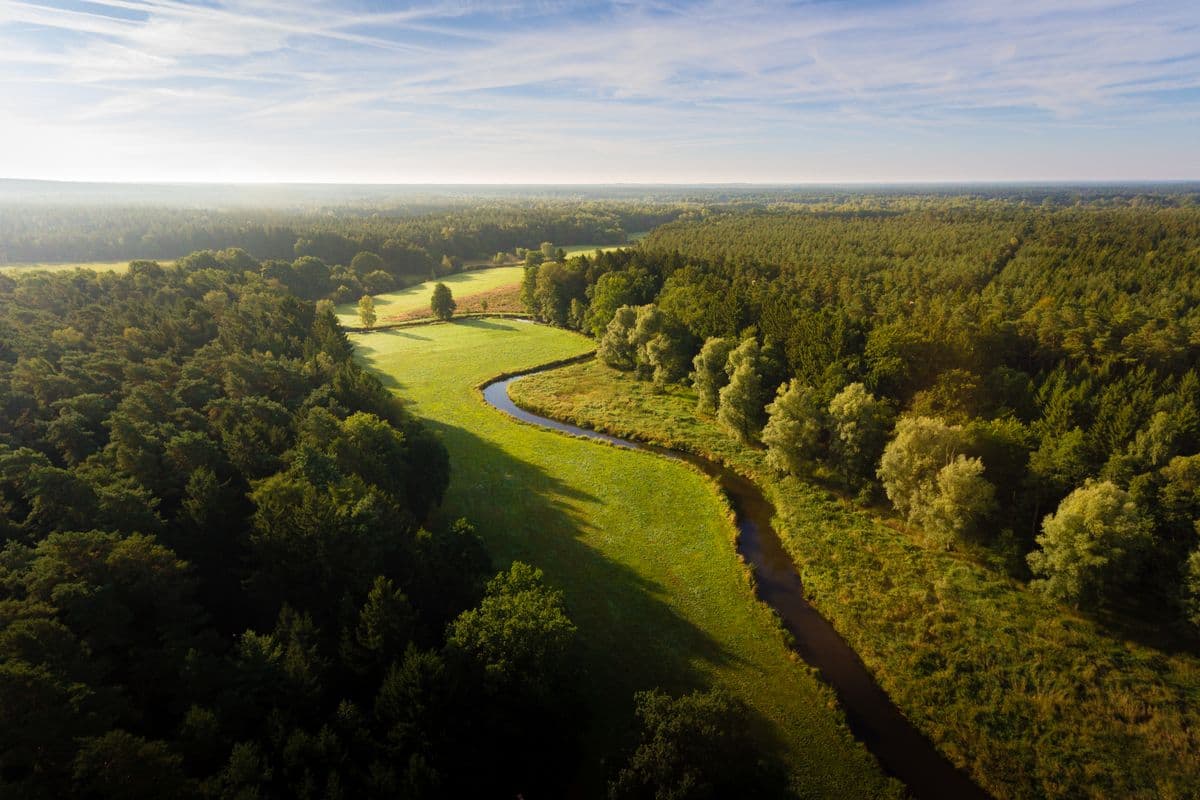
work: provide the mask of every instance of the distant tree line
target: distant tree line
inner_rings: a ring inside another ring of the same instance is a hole
[[[13,204],[0,206],[0,263],[174,259],[199,250],[243,249],[258,259],[293,259],[310,255],[330,265],[349,267],[356,254],[366,251],[380,256],[376,267],[394,275],[425,278],[446,259],[461,261],[486,258],[540,241],[610,244],[623,244],[630,232],[643,231],[678,217],[684,209],[678,204],[589,201],[480,201],[434,208],[419,205],[376,208],[335,207],[308,213],[256,209],[204,210],[142,206],[58,206]]]
[[[838,483],[868,503],[882,497],[938,547],[981,548],[1047,593],[1080,607],[1116,609],[1156,621],[1200,622],[1200,346],[1200,210],[1185,197],[1177,203],[1106,203],[1063,207],[964,199],[837,211],[757,210],[676,222],[654,230],[637,248],[527,267],[523,299],[538,318],[595,335],[601,360],[661,386],[688,379],[696,389],[700,415],[714,415],[749,446],[766,446],[771,464],[782,473]]]

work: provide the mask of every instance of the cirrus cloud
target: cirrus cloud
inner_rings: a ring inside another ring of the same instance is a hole
[[[1200,8],[1193,2],[1086,0],[926,2],[523,2],[519,3],[419,2],[397,6],[338,2],[294,3],[248,0],[196,3],[179,0],[0,0],[0,106],[8,113],[0,134],[0,176],[143,180],[518,181],[724,181],[1200,178],[1195,142],[1200,114]]]

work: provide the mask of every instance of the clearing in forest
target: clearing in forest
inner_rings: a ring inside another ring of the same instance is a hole
[[[604,252],[610,252],[631,247],[649,232],[644,231],[628,234],[628,243],[624,244],[609,245],[603,244],[587,244],[566,246],[562,247],[568,258],[579,255],[586,255],[591,256],[598,250]]]
[[[398,291],[376,295],[374,299],[378,326],[410,317],[415,313],[428,317],[433,289],[437,282],[445,283],[451,290],[459,306],[459,313],[469,310],[464,304],[464,300],[474,295],[486,295],[500,289],[519,286],[524,274],[522,265],[463,271]],[[335,310],[341,324],[348,327],[360,326],[356,297],[354,301],[339,305]],[[504,310],[490,304],[490,310]]]
[[[24,273],[37,271],[58,272],[80,269],[102,272],[114,272],[123,273],[127,271],[129,266],[130,260],[121,261],[79,262],[48,263],[40,262],[0,264],[0,272],[17,273]],[[168,260],[157,262],[164,266],[172,263]]]
[[[709,480],[686,466],[651,454],[624,450],[523,425],[484,404],[475,386],[503,371],[516,371],[586,352],[592,343],[577,334],[512,320],[474,319],[352,336],[360,360],[412,403],[414,412],[441,434],[453,461],[451,484],[440,514],[449,519],[468,516],[485,539],[498,570],[517,558],[544,569],[548,583],[565,591],[568,612],[578,626],[586,671],[582,680],[590,713],[586,785],[600,786],[600,756],[623,746],[632,721],[632,693],[657,686],[676,692],[709,685],[724,686],[746,701],[759,718],[763,739],[784,757],[806,797],[884,797],[896,791],[841,721],[831,691],[789,652],[772,612],[756,600],[733,546],[734,531],[726,505]]]

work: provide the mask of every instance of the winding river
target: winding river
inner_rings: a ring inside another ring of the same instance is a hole
[[[757,596],[774,609],[794,639],[794,649],[837,693],[852,732],[878,760],[885,771],[905,784],[912,795],[923,800],[965,800],[990,798],[967,775],[949,762],[897,709],[852,648],[805,599],[800,577],[771,523],[775,510],[754,483],[717,463],[689,454],[616,437],[536,415],[518,407],[508,395],[508,386],[520,377],[549,369],[545,367],[489,383],[482,392],[489,405],[520,420],[552,430],[603,441],[619,447],[647,451],[691,463],[718,482],[732,506],[739,532],[737,550],[754,571]]]

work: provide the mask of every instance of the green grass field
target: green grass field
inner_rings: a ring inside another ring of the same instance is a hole
[[[586,245],[575,245],[562,248],[566,254],[568,258],[577,255],[591,255],[596,251],[609,252],[623,249],[631,245]]]
[[[742,447],[713,420],[696,417],[694,392],[681,386],[659,394],[649,385],[592,361],[534,376],[514,384],[511,395],[521,406],[596,429],[656,441],[716,458],[757,479],[777,508],[776,526],[799,567],[809,598],[856,650],[897,705],[951,758],[997,798],[1200,798],[1200,660],[1194,654],[1161,651],[1126,638],[961,555],[923,546],[918,534],[792,478],[780,482],[767,472],[762,451]]]
[[[455,297],[464,297],[520,284],[523,274],[523,266],[507,266],[456,273],[439,279],[450,288]],[[433,289],[437,281],[428,281],[396,292],[378,295],[374,297],[378,324],[386,324],[390,317],[400,316],[415,311],[428,311]],[[338,306],[335,311],[342,325],[356,328],[359,324],[356,301]]]
[[[503,371],[514,371],[585,352],[593,343],[573,333],[510,320],[478,319],[353,335],[359,358],[405,399],[443,437],[453,463],[452,481],[441,514],[446,520],[466,515],[478,526],[499,568],[518,558],[544,569],[549,583],[564,590],[569,613],[578,626],[587,669],[580,677],[593,716],[584,783],[594,789],[601,784],[600,754],[620,748],[632,726],[632,692],[657,686],[675,691],[715,684],[729,688],[754,709],[764,741],[787,760],[803,797],[857,798],[896,795],[898,791],[844,726],[831,691],[789,652],[773,613],[754,599],[744,568],[735,554],[729,509],[708,479],[684,465],[645,453],[628,451],[523,425],[484,404],[474,386]]]
[[[95,271],[124,272],[128,270],[129,260],[124,261],[102,262],[37,263],[0,264],[0,272],[31,272],[38,271],[59,272],[77,269],[83,269]],[[158,262],[164,264],[170,262]]]
[[[597,250],[604,252],[609,252],[626,248],[633,246],[636,242],[645,236],[649,232],[637,232],[628,235],[629,243],[617,245],[589,244],[566,246],[562,248],[569,257],[582,254],[591,255]]]

